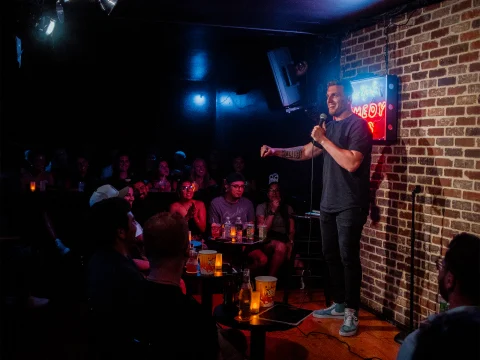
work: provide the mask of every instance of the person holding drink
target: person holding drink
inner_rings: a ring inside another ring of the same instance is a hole
[[[189,179],[181,182],[178,188],[179,200],[170,206],[170,213],[173,214],[177,213],[184,217],[188,222],[189,228],[192,234],[192,237],[201,238],[205,232],[206,228],[206,209],[205,204],[201,201],[193,199],[194,192],[192,183]]]
[[[270,182],[267,193],[268,201],[258,205],[256,211],[257,223],[259,227],[259,232],[266,232],[265,244],[262,249],[255,250],[250,254],[256,261],[264,266],[268,264],[268,275],[275,276],[283,263],[290,259],[293,247],[293,242],[295,234],[295,224],[292,217],[293,211],[292,207],[284,203],[281,194],[280,187],[278,182]]]

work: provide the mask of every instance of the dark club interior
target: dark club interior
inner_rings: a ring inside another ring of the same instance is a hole
[[[479,337],[480,135],[480,2],[476,0],[356,0],[239,2],[124,0],[14,0],[2,17],[0,184],[0,235],[1,357],[7,359],[202,358],[233,359],[401,359],[457,356],[480,350],[472,345]],[[434,343],[462,344],[457,351]]]

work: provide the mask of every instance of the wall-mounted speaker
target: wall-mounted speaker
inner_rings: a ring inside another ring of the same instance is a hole
[[[269,61],[280,97],[283,106],[287,108],[298,103],[300,99],[299,83],[295,75],[294,66],[289,49],[284,47],[273,50],[267,52]]]

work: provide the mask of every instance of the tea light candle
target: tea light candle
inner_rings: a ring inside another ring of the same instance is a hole
[[[259,313],[260,303],[260,292],[258,291],[252,291],[251,304],[251,305],[250,309],[252,314],[257,314]]]
[[[188,239],[191,244],[192,238],[191,231],[189,231],[188,234]]]
[[[215,266],[215,270],[218,271],[222,272],[222,263],[223,265],[222,259],[222,255],[221,253],[217,253],[216,255]]]
[[[30,189],[33,193],[35,191],[36,187],[36,183],[35,181],[31,181],[30,184]]]
[[[232,239],[236,237],[236,229],[233,225],[230,230],[230,236]]]

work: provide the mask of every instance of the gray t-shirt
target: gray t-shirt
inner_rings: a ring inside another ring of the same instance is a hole
[[[219,196],[212,200],[209,211],[208,220],[209,224],[215,223],[220,224],[224,224],[226,220],[226,217],[229,217],[232,224],[234,224],[237,217],[240,217],[243,223],[249,222],[253,222],[255,220],[255,216],[253,204],[251,201],[245,198],[241,197],[237,203],[231,203],[227,202],[223,196]]]
[[[274,216],[270,230],[273,231],[284,234],[286,234],[286,225],[281,215],[277,212]],[[262,203],[257,206],[256,211],[256,216],[267,216],[267,203]],[[287,205],[288,212],[289,216],[293,214],[293,209],[291,206]]]
[[[364,157],[362,162],[358,169],[351,173],[341,167],[327,151],[323,151],[323,185],[320,209],[325,212],[332,213],[354,208],[361,208],[368,211],[369,205],[370,177],[370,172],[372,145],[372,134],[366,121],[354,114],[340,121],[330,121],[326,126],[326,135],[329,140],[342,149],[353,150],[360,152]]]

